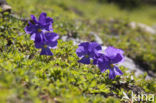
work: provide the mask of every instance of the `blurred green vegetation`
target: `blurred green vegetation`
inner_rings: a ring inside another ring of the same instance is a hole
[[[73,16],[77,16],[80,18],[93,20],[93,21],[100,18],[105,19],[116,18],[127,19],[131,21],[139,22],[144,23],[150,25],[154,25],[156,22],[156,12],[155,14],[156,6],[154,5],[150,5],[144,4],[141,6],[133,10],[128,10],[119,8],[118,6],[113,3],[110,4],[106,3],[98,3],[93,1],[81,0],[50,0],[43,0],[45,1],[39,0],[28,0],[24,1],[18,0],[13,1],[11,0],[7,0],[9,4],[13,7],[13,10],[21,16],[28,17],[28,15],[33,14],[38,14],[43,11],[46,11],[49,15],[54,17],[57,16],[63,16],[61,17],[70,16],[67,18],[71,19],[72,18],[76,18]]]
[[[90,0],[92,1],[102,3],[113,3],[117,4],[120,8],[125,9],[130,9],[128,10],[136,9],[141,6],[145,4],[152,5],[156,5],[156,1],[154,0]]]
[[[127,69],[123,67],[119,67],[124,73],[124,75],[113,80],[108,79],[108,73],[101,73],[97,67],[90,65],[85,65],[77,63],[78,58],[75,53],[77,46],[73,46],[73,41],[64,42],[59,39],[58,48],[53,50],[54,56],[50,57],[46,56],[39,56],[40,50],[35,49],[34,45],[29,36],[25,34],[24,27],[28,24],[7,15],[4,17],[0,16],[0,42],[0,53],[0,102],[3,103],[24,103],[53,103],[57,102],[74,103],[85,103],[89,102],[94,103],[120,103],[123,95],[123,91],[130,95],[131,95],[131,91],[137,92],[144,91],[147,93],[156,93],[155,79],[149,80],[145,80],[146,74],[136,78],[133,73],[126,73]],[[156,15],[155,11],[156,7],[147,5],[142,6],[137,9],[130,11],[125,9],[123,10],[114,4],[98,3],[94,1],[74,0],[8,0],[8,3],[13,7],[13,12],[20,17],[29,18],[32,13],[37,16],[42,12],[46,12],[48,16],[52,17],[54,21],[53,27],[55,32],[61,36],[66,35],[76,38],[76,37],[88,41],[94,41],[95,38],[90,35],[90,32],[94,32],[101,37],[105,45],[111,45],[124,50],[126,55],[132,58],[141,66],[148,71],[148,70],[156,72],[156,45],[156,35],[146,32],[139,28],[134,29],[130,28],[129,23],[132,21],[153,25],[156,23]],[[134,81],[132,78],[133,75]]]

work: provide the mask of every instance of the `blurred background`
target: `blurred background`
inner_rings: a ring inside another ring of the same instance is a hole
[[[74,11],[74,10],[81,14],[83,13],[85,16],[91,16],[91,18],[114,18],[124,18],[132,20],[130,21],[142,22],[149,25],[154,25],[156,22],[156,0],[21,0],[17,0],[11,1],[13,0],[7,0],[9,4],[13,7],[13,11],[20,13],[22,15],[26,16],[26,13],[29,14],[32,12],[45,11],[46,8],[50,8],[49,9],[48,11],[52,10],[63,9],[67,11]]]

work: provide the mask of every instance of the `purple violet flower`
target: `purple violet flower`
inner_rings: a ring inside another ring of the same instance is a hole
[[[78,56],[79,58],[80,56],[81,60],[77,61],[84,64],[90,64],[91,63],[91,59],[92,61],[93,59],[97,54],[98,56],[98,52],[102,49],[100,45],[95,42],[89,42],[91,43],[87,42],[82,42],[84,43],[80,43],[79,47],[77,48],[76,53]]]
[[[41,55],[53,55],[53,54],[50,49],[53,48],[53,49],[56,48],[57,44],[57,39],[59,38],[58,34],[54,33],[55,32],[49,33],[51,32],[47,33],[49,32],[45,33],[42,40],[36,40],[35,43],[35,47],[37,48],[41,48],[42,50],[40,54]]]
[[[123,55],[124,51],[123,51],[120,49],[118,49],[113,47],[109,47],[105,50],[105,54],[103,54],[99,53],[98,56],[97,61],[96,59],[99,68],[101,71],[102,72],[103,72],[108,69],[109,69],[109,77],[110,79],[114,79],[116,76],[117,75],[121,75],[123,74],[121,70],[116,66],[116,64],[122,61],[123,61],[124,56]]]
[[[52,32],[53,31],[52,27],[53,19],[49,17],[48,18],[46,13],[41,13],[38,20],[36,18],[34,15],[31,15],[31,21],[28,22],[28,26],[25,27],[25,31],[26,33],[31,35],[31,40],[35,40],[33,41],[37,40],[35,39],[39,40],[43,39],[43,34],[46,32]]]

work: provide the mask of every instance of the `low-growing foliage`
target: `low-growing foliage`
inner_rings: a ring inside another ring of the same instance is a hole
[[[3,103],[48,103],[58,102],[73,103],[85,103],[89,102],[98,103],[118,103],[122,102],[123,92],[130,96],[132,91],[135,93],[156,93],[156,84],[154,79],[149,80],[145,80],[147,73],[136,78],[133,73],[128,73],[126,68],[120,65],[119,69],[123,72],[123,76],[118,76],[114,79],[109,79],[109,70],[102,74],[96,65],[87,65],[78,63],[79,58],[76,53],[77,45],[73,45],[73,41],[63,41],[59,38],[58,42],[57,49],[52,49],[53,56],[43,56],[39,54],[41,50],[34,48],[34,41],[30,40],[30,36],[25,33],[24,29],[27,23],[17,19],[7,14],[3,14],[0,18],[0,88],[0,102]],[[60,37],[65,36],[77,38],[77,37],[86,41],[95,41],[94,37],[90,36],[90,32],[94,32],[101,37],[105,45],[110,45],[124,50],[126,55],[134,59],[140,66],[145,67],[145,69],[155,71],[156,65],[155,59],[156,55],[155,51],[156,47],[156,36],[144,31],[139,28],[133,29],[129,27],[129,20],[125,20],[121,18],[110,20],[104,19],[105,15],[99,11],[105,8],[102,4],[95,4],[96,8],[94,11],[93,6],[94,3],[90,2],[77,1],[73,2],[70,0],[63,1],[57,0],[28,0],[24,2],[20,0],[14,1],[9,0],[17,14],[25,17],[31,14],[38,15],[43,11],[46,11],[48,16],[53,17],[54,21],[53,26],[54,32],[58,33]],[[97,15],[92,15],[97,12]]]
[[[12,18],[10,18],[6,22],[3,17],[3,21],[1,24],[0,35],[1,44],[0,48],[1,52],[0,59],[0,99],[1,103],[5,103],[6,101],[10,103],[17,102],[24,102],[24,103],[28,102],[32,103],[37,102],[35,103],[46,102],[64,102],[68,103],[71,102],[80,103],[93,102],[97,103],[102,102],[120,102],[123,95],[122,93],[123,91],[129,94],[132,90],[137,92],[141,90],[136,88],[142,88],[142,90],[148,93],[155,93],[155,85],[154,81],[150,80],[151,81],[145,81],[143,76],[139,78],[134,77],[133,74],[126,73],[127,68],[121,67],[120,68],[124,73],[124,75],[120,77],[118,75],[114,80],[108,79],[108,73],[101,73],[97,67],[93,65],[87,65],[81,64],[77,62],[79,59],[75,52],[78,46],[74,46],[72,41],[65,42],[61,40],[58,40],[58,45],[57,49],[53,49],[52,52],[56,55],[50,56],[41,56],[38,50],[34,48],[33,40],[30,40],[30,37],[24,33],[23,28],[25,26],[22,22],[18,21],[18,22]],[[134,80],[130,78],[133,76]]]

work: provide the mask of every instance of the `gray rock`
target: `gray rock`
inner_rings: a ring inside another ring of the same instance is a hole
[[[60,38],[64,41],[67,41],[68,37],[69,36],[63,36]]]
[[[133,22],[132,22],[128,25],[130,25],[130,27],[134,29],[138,27],[147,32],[151,33],[152,34],[156,34],[156,30],[153,28],[145,24]]]
[[[9,4],[5,1],[7,0],[0,0],[0,6],[2,9],[4,13],[6,11],[11,12],[11,8],[12,9],[10,5],[7,5]]]
[[[102,43],[103,45],[103,41],[102,40],[96,33],[92,32],[89,34],[92,36],[94,36],[96,42],[101,45]]]
[[[64,41],[67,41],[72,40],[74,45],[78,45],[82,42],[85,42],[83,41],[78,38],[74,39],[76,38],[69,37],[67,36],[63,36],[60,38]]]
[[[155,23],[152,27],[156,32],[156,25]]]
[[[144,73],[139,66],[135,64],[135,63],[131,58],[125,57],[123,63],[122,61],[119,65],[123,66],[129,69],[128,70],[127,72],[135,72],[136,77],[137,76],[145,74]]]

